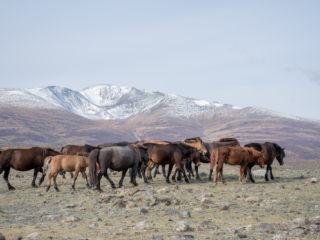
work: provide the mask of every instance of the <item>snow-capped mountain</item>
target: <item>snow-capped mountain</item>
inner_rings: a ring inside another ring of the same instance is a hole
[[[125,119],[139,114],[153,111],[159,109],[165,109],[166,114],[173,116],[182,116],[189,117],[204,113],[212,113],[236,109],[238,108],[231,105],[179,96],[172,94],[168,94],[157,92],[149,92],[144,90],[140,90],[132,87],[121,87],[109,85],[99,85],[90,87],[81,91],[77,91],[67,88],[53,86],[49,86],[44,88],[26,89],[0,89],[0,104],[7,104],[21,107],[34,108],[59,108],[90,119]]]

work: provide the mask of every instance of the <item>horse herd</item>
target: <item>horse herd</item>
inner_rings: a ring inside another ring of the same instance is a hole
[[[240,171],[239,182],[242,183],[243,175],[246,175],[246,179],[254,182],[251,172],[251,168],[256,164],[262,167],[267,164],[267,170],[265,176],[267,182],[269,171],[271,179],[274,179],[271,166],[275,157],[282,166],[285,155],[284,149],[275,143],[268,142],[262,143],[251,143],[241,147],[237,139],[233,138],[223,138],[218,141],[208,142],[203,142],[200,137],[196,137],[177,142],[161,141],[148,141],[107,143],[96,146],[86,145],[82,146],[68,145],[62,147],[60,152],[49,148],[34,147],[27,149],[8,149],[0,152],[0,174],[4,172],[3,177],[7,184],[9,190],[16,189],[9,183],[9,179],[10,168],[20,171],[26,171],[34,169],[34,174],[32,182],[33,187],[37,186],[35,182],[39,171],[43,174],[39,182],[39,186],[43,182],[47,172],[49,171],[47,191],[50,189],[52,178],[54,183],[54,188],[59,191],[56,181],[57,176],[66,172],[74,173],[73,178],[72,189],[75,190],[75,183],[79,173],[86,179],[87,186],[101,191],[100,184],[101,178],[104,177],[108,180],[112,188],[115,188],[115,184],[108,175],[108,169],[115,171],[121,171],[122,175],[118,185],[121,187],[126,173],[130,168],[130,180],[132,184],[136,186],[136,175],[143,177],[145,183],[149,183],[152,178],[151,172],[155,167],[154,174],[155,178],[160,165],[167,183],[170,183],[170,178],[174,165],[175,169],[171,179],[175,181],[177,172],[180,179],[182,175],[187,183],[193,175],[192,163],[195,167],[196,179],[200,180],[198,169],[201,163],[210,163],[209,180],[212,180],[212,175],[215,165],[214,183],[217,184],[218,173],[222,182],[226,184],[223,175],[223,164],[240,165]],[[87,166],[89,169],[89,182],[86,173]],[[166,174],[165,165],[170,166]]]

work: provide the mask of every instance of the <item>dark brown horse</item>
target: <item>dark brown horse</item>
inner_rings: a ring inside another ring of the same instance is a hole
[[[26,171],[34,169],[34,175],[32,183],[32,187],[36,187],[35,181],[39,171],[43,174],[39,182],[40,186],[43,181],[45,176],[43,173],[42,168],[44,160],[47,156],[54,156],[60,154],[59,152],[49,148],[34,147],[29,149],[9,149],[2,152],[0,156],[0,175],[4,170],[4,178],[7,184],[9,190],[14,190],[15,188],[10,184],[8,180],[10,169],[11,167],[19,171]]]
[[[215,155],[214,158],[216,159],[217,165],[214,178],[214,183],[216,186],[217,182],[218,173],[220,173],[221,180],[225,185],[226,183],[223,176],[223,164],[226,163],[232,165],[240,165],[240,172],[239,181],[242,185],[242,179],[245,168],[249,173],[248,163],[260,164],[258,165],[263,168],[265,159],[264,152],[260,152],[255,150],[256,149],[249,148],[245,148],[238,146],[234,147],[220,147],[214,151]]]
[[[187,145],[181,142],[175,142],[177,143],[161,144],[155,144],[149,143],[143,144],[148,147],[148,151],[149,159],[152,163],[160,165],[164,165],[169,164],[168,175],[167,173],[166,179],[167,183],[170,183],[170,175],[172,171],[173,166],[176,165],[176,167],[183,175],[186,182],[190,182],[189,181],[184,169],[184,164],[185,160],[194,154],[198,151],[193,147]],[[148,177],[152,176],[151,175],[151,170],[148,164],[147,173]]]
[[[270,173],[270,177],[273,181],[274,177],[272,172],[272,168],[271,166],[275,158],[277,159],[280,165],[283,165],[283,158],[285,157],[285,153],[284,148],[282,148],[276,143],[268,142],[264,142],[266,143],[254,143],[246,144],[245,147],[249,147],[253,148],[258,151],[264,151],[266,158],[264,164],[268,166],[267,167],[265,175],[265,180],[269,182],[268,174],[268,170]],[[249,173],[250,181],[255,182],[252,176],[251,169],[256,164],[252,163],[251,162],[248,166],[250,170]],[[245,175],[247,174],[245,171]]]

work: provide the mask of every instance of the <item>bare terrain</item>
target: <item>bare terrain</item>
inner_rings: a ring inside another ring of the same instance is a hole
[[[9,178],[16,191],[8,191],[4,179],[0,180],[0,232],[8,239],[241,239],[320,239],[320,196],[319,169],[307,170],[290,169],[274,164],[275,181],[265,182],[263,175],[265,171],[255,167],[256,183],[239,184],[238,179],[239,171],[238,167],[225,166],[225,175],[227,186],[218,181],[217,187],[207,180],[207,175],[209,166],[202,164],[200,170],[202,181],[192,180],[190,184],[182,182],[167,184],[162,176],[158,175],[150,185],[144,184],[142,179],[138,179],[139,186],[135,187],[130,184],[128,176],[125,178],[124,187],[120,189],[112,189],[106,179],[102,179],[102,193],[86,188],[84,179],[78,177],[75,193],[71,192],[71,180],[68,173],[66,180],[59,176],[57,181],[61,192],[56,192],[53,187],[46,193],[47,178],[40,188],[31,188],[32,171],[26,172],[11,171]],[[113,172],[110,177],[115,181],[119,180],[121,174]]]

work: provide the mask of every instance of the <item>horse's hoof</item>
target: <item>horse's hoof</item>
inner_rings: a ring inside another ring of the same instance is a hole
[[[111,186],[114,190],[116,187],[115,185],[111,185]]]
[[[11,192],[11,190],[15,190],[15,187],[11,186],[8,187],[8,188]]]
[[[37,188],[39,187],[35,184],[32,184],[32,187]]]
[[[58,192],[61,191],[57,188],[54,189]]]
[[[135,185],[133,186],[137,186],[139,185],[135,182],[131,184]]]

